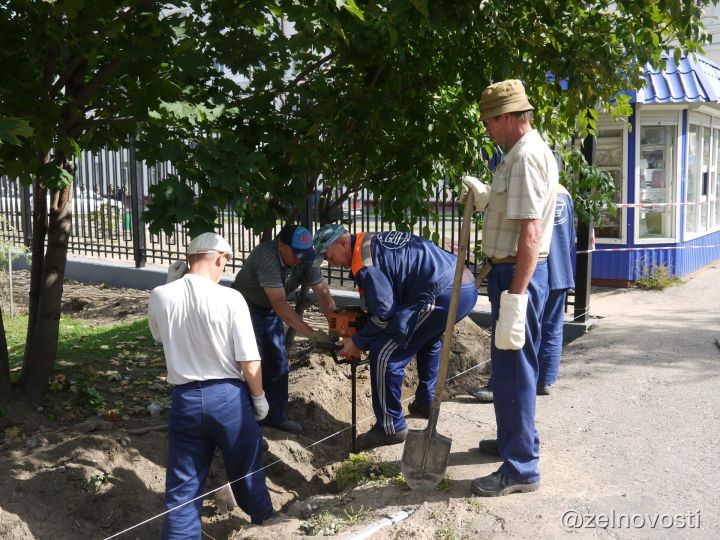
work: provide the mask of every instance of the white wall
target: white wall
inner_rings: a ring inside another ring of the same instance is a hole
[[[704,16],[702,21],[705,26],[705,30],[712,36],[712,43],[704,47],[705,51],[704,55],[716,63],[720,64],[720,6],[711,6],[713,5],[703,8]]]

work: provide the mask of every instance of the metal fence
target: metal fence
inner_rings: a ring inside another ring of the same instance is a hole
[[[166,265],[184,255],[188,239],[185,229],[178,224],[172,234],[151,234],[141,215],[149,203],[149,189],[173,171],[169,164],[150,165],[135,159],[133,147],[119,150],[84,151],[80,156],[73,188],[73,217],[68,249],[69,254],[133,262],[138,268],[150,264]],[[32,199],[30,188],[6,177],[0,177],[0,238],[15,245],[29,245],[32,237],[31,230]],[[420,234],[425,228],[438,235],[440,246],[449,251],[457,252],[461,216],[456,196],[447,186],[438,185],[431,203],[439,217],[438,221],[422,218],[413,228],[413,233]],[[363,190],[344,203],[338,217],[350,232],[392,230],[393,224],[386,221],[371,192]],[[221,210],[218,217],[219,232],[233,245],[235,256],[228,267],[236,272],[250,252],[259,242],[259,237],[243,226],[235,213]],[[342,286],[348,278],[347,270],[333,268],[326,270],[329,283]],[[309,204],[310,229],[314,232],[319,226],[316,205]],[[470,248],[467,263],[472,270],[475,266],[476,256]],[[471,247],[479,238],[480,230],[474,227],[471,236]],[[278,221],[276,233],[283,224]]]

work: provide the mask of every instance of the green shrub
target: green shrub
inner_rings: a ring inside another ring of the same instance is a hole
[[[82,407],[87,407],[97,412],[105,408],[106,404],[105,400],[101,394],[91,385],[85,380],[79,381],[71,381],[69,390],[75,404]]]
[[[649,267],[645,267],[636,282],[639,287],[650,290],[661,290],[683,282],[678,276],[671,274],[667,266],[663,264],[660,264]]]

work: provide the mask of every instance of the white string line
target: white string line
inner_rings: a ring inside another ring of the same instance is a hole
[[[697,201],[675,202],[651,202],[629,203],[619,203],[613,204],[614,207],[619,208],[632,208],[636,207],[640,208],[651,207],[661,207],[684,206],[705,205],[714,204],[718,200],[714,200],[710,201]]]
[[[257,470],[248,473],[244,476],[231,481],[194,498],[162,512],[119,532],[105,538],[105,540],[110,540],[167,514],[182,507],[228,487],[234,483],[244,479],[258,472],[263,471],[282,461],[280,458]],[[354,426],[350,425],[309,445],[304,447],[305,451],[342,433]],[[487,360],[451,377],[445,380],[448,382],[468,372],[478,368],[491,361]],[[374,414],[356,422],[355,426],[374,418]],[[400,402],[403,403],[413,398],[410,396]]]
[[[607,248],[595,248],[588,250],[577,251],[576,254],[589,254],[589,253],[629,251],[638,251],[661,250],[671,250],[694,249],[703,249],[716,248],[720,247],[719,243],[714,245],[700,245],[678,246],[650,246],[652,245],[637,247]]]

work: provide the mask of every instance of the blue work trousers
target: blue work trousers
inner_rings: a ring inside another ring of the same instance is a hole
[[[538,384],[551,385],[557,382],[562,350],[565,306],[567,294],[567,289],[555,289],[549,291],[542,318],[542,336],[539,357],[539,373]]]
[[[235,499],[241,509],[249,515],[253,523],[261,523],[273,513],[264,473],[261,469],[262,439],[260,429],[255,419],[246,383],[237,379],[221,379],[189,383],[174,387],[168,427],[168,440],[169,450],[166,479],[165,510],[175,509],[166,514],[162,531],[162,538],[176,540],[185,539],[199,540],[201,536],[201,520],[202,498],[187,503],[202,494],[216,446],[221,449],[229,482],[240,479],[231,484]]]
[[[548,293],[547,262],[540,260],[527,288],[528,300],[525,345],[519,350],[500,350],[495,347],[494,333],[499,314],[501,292],[509,289],[515,270],[515,264],[494,265],[488,277],[488,294],[491,304],[493,337],[491,347],[492,385],[497,428],[498,451],[504,462],[499,470],[516,481],[526,483],[539,482],[539,439],[535,424],[536,395],[539,367],[538,357],[541,338],[541,324],[543,311]]]
[[[248,303],[250,313],[257,344],[261,358],[263,388],[269,405],[269,414],[260,424],[270,426],[281,424],[288,419],[287,412],[289,389],[289,369],[288,358],[284,343],[285,337],[284,323],[272,308],[267,308]]]
[[[373,342],[369,351],[373,408],[376,418],[376,427],[389,434],[400,432],[408,426],[403,414],[401,394],[405,368],[415,355],[417,358],[417,368],[419,381],[415,396],[416,404],[427,408],[433,401],[439,366],[442,339],[447,321],[452,289],[449,288],[436,298],[434,304],[425,307],[419,317],[413,333],[407,347],[401,348],[390,334],[383,334]],[[472,310],[477,300],[477,290],[473,282],[461,286],[456,320],[462,319]]]

